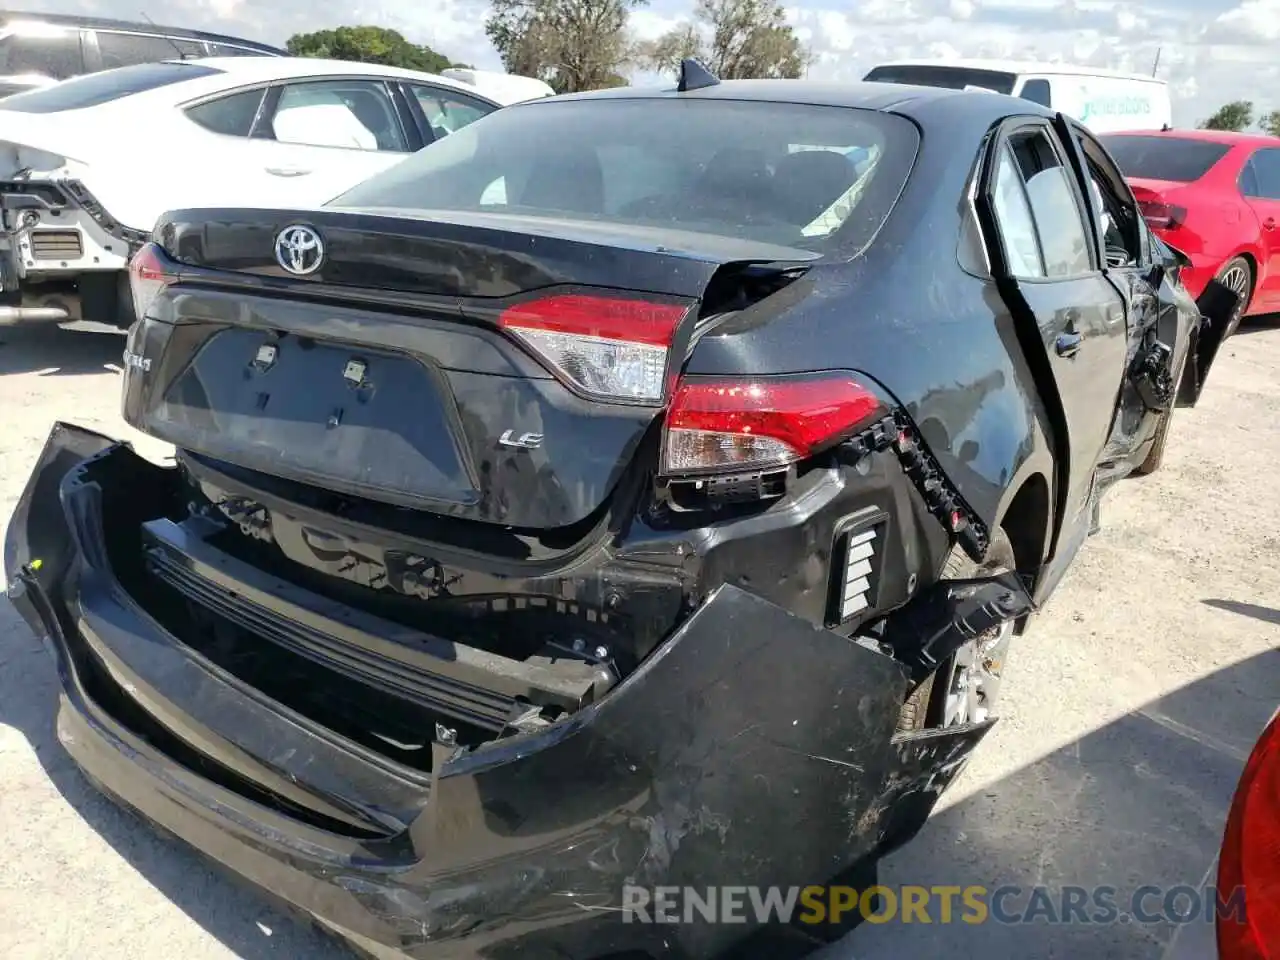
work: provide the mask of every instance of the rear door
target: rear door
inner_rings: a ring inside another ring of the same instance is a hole
[[[309,206],[321,204],[393,164],[422,146],[422,138],[390,84],[381,78],[353,76],[286,83],[272,88],[257,121],[252,135],[254,150],[246,156],[246,174],[273,197],[272,206]]]
[[[1265,308],[1280,308],[1280,148],[1262,148],[1255,151],[1246,164],[1239,181],[1241,192],[1259,222],[1261,243],[1265,258],[1255,282],[1255,299],[1258,306]]]
[[[1019,333],[1034,369],[1043,372],[1042,393],[1050,410],[1057,406],[1057,507],[1061,520],[1055,558],[1064,566],[1088,531],[1096,471],[1111,433],[1126,361],[1128,303],[1125,292],[1110,279],[1102,267],[1089,208],[1062,143],[1048,120],[1027,117],[1011,120],[1002,127],[985,168],[983,198],[992,244],[991,256],[1002,292],[1022,327]]]

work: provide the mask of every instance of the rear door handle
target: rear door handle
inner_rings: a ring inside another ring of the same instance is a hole
[[[1073,357],[1079,350],[1083,338],[1081,334],[1077,333],[1063,333],[1058,336],[1055,343],[1055,349],[1057,354],[1062,357]]]
[[[309,174],[312,170],[299,168],[281,167],[266,167],[265,172],[271,175],[283,177],[296,177]]]

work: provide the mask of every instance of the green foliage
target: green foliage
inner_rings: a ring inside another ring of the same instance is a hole
[[[490,14],[485,23],[486,34],[499,53],[507,72],[543,79],[559,93],[582,91],[626,84],[624,73],[634,60],[634,49],[627,32],[630,10],[648,0],[493,0]]]
[[[1273,110],[1258,121],[1259,128],[1272,136],[1280,137],[1280,110]]]
[[[1239,100],[1227,103],[1222,106],[1212,115],[1200,124],[1200,129],[1228,131],[1242,131],[1252,125],[1254,106],[1252,101]]]
[[[374,26],[344,26],[333,29],[295,35],[287,41],[287,49],[293,55],[298,56],[374,63],[436,73],[453,66],[465,66],[453,62],[447,57],[424,45],[413,44],[395,30]]]
[[[797,78],[803,75],[810,59],[786,19],[784,9],[777,0],[697,0],[694,11],[694,21],[679,26],[643,49],[643,60],[656,70],[677,72],[681,59],[697,57],[722,79],[755,78]]]

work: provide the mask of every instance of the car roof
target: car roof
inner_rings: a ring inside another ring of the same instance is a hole
[[[1052,112],[1030,101],[986,91],[968,91],[939,87],[863,81],[839,82],[779,79],[755,79],[751,80],[726,80],[712,86],[681,92],[673,87],[622,87],[564,95],[523,105],[593,99],[713,99],[846,107],[894,113],[915,117],[938,104],[969,115],[976,121],[987,122],[997,117],[1019,114],[1053,116]]]
[[[900,67],[913,66],[946,67],[1017,74],[1066,75],[1121,79],[1166,85],[1166,81],[1147,75],[1089,66],[1028,60],[983,59],[979,58],[927,59],[889,60],[875,67]]]
[[[1104,137],[1129,136],[1163,137],[1178,140],[1195,140],[1229,145],[1262,146],[1280,146],[1280,138],[1261,132],[1243,132],[1196,129],[1171,129],[1167,130],[1139,130],[1117,131],[1103,135]]]
[[[181,97],[186,100],[191,95],[188,91],[195,87],[208,87],[210,92],[239,85],[356,74],[431,83],[501,105],[511,102],[509,95],[502,88],[488,89],[483,82],[472,84],[431,73],[373,63],[303,57],[211,57],[164,61],[170,63],[198,64],[217,70],[218,75],[197,77],[183,83]]]
[[[43,24],[73,28],[115,30],[163,35],[178,38],[205,40],[248,48],[283,56],[287,51],[261,42],[230,35],[152,23],[147,21],[131,21],[66,14],[54,14],[24,11],[7,11],[0,11],[0,22],[5,26],[17,25],[22,23]]]

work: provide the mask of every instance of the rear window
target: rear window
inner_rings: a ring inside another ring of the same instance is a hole
[[[915,127],[903,118],[862,109],[743,101],[608,98],[537,102],[500,109],[431,145],[332,201],[331,206],[394,209],[508,213],[527,217],[564,218],[694,232],[823,250],[864,246],[886,218],[904,184],[919,143]]]
[[[18,94],[0,100],[0,109],[25,113],[44,114],[91,107],[179,82],[217,74],[223,72],[207,66],[181,62],[159,62],[125,67],[77,77],[45,88]]]
[[[960,89],[970,86],[982,87],[1006,95],[1011,94],[1017,77],[1012,73],[936,65],[902,65],[898,66],[882,66],[872,69],[863,79],[867,81]]]
[[[1126,177],[1181,182],[1191,182],[1199,179],[1229,151],[1230,145],[1206,141],[1166,136],[1103,135],[1099,138]]]

